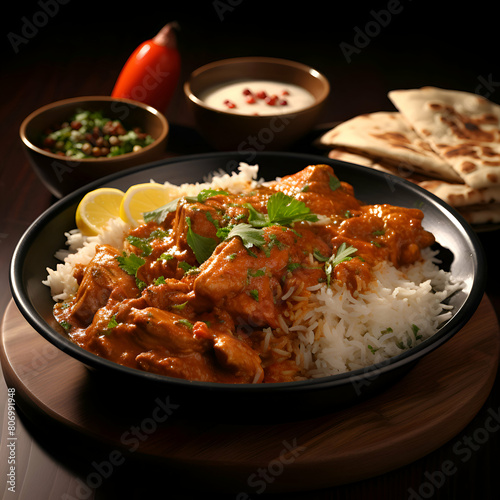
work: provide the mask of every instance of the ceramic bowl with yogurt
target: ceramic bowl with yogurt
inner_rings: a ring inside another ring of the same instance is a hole
[[[329,82],[323,75],[313,68],[301,63],[284,59],[260,57],[242,57],[213,62],[199,68],[192,73],[184,86],[184,91],[192,109],[198,131],[211,146],[218,150],[259,151],[283,150],[305,135],[315,124],[330,92]]]

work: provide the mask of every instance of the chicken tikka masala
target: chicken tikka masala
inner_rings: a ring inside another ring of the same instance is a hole
[[[290,290],[303,290],[319,283],[341,283],[354,295],[369,286],[374,266],[383,259],[399,267],[421,260],[421,250],[434,243],[434,236],[422,227],[423,212],[418,209],[397,207],[387,204],[367,205],[356,199],[352,186],[339,180],[330,165],[312,165],[297,173],[263,185],[246,194],[234,194],[219,190],[204,190],[194,197],[183,197],[161,209],[144,214],[145,222],[127,233],[124,252],[105,244],[97,246],[95,256],[87,266],[76,266],[75,276],[80,286],[74,298],[54,306],[54,315],[74,343],[97,355],[125,366],[168,376],[198,381],[236,383],[287,382],[302,374],[292,356],[285,360],[272,350],[262,349],[263,330],[270,327],[280,332]]]

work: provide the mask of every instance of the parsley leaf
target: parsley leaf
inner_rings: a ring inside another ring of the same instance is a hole
[[[218,244],[218,241],[198,234],[192,230],[190,217],[186,217],[186,223],[188,227],[187,237],[186,238],[188,244],[194,253],[197,261],[201,264],[209,258],[212,254]]]

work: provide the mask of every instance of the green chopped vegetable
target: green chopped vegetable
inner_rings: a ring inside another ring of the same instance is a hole
[[[172,254],[167,253],[163,252],[157,259],[157,261],[167,261],[171,260],[175,258]]]
[[[116,318],[116,315],[113,315],[108,323],[107,328],[107,330],[110,330],[117,326],[119,324]]]
[[[128,256],[124,251],[122,256],[117,256],[115,257],[119,264],[119,267],[123,270],[128,274],[137,277],[137,272],[139,268],[145,263],[145,260],[133,253],[130,253]]]
[[[200,191],[197,196],[193,197],[194,196],[186,196],[185,199],[190,202],[196,202],[203,203],[208,199],[214,196],[221,195],[228,195],[228,192],[221,190],[208,189],[204,189]]]
[[[250,277],[258,277],[265,276],[266,273],[264,269],[260,269],[256,270],[248,269],[247,271],[247,275]]]
[[[325,264],[325,272],[327,276],[327,281],[328,287],[330,284],[331,274],[335,266],[342,262],[347,261],[352,259],[351,255],[357,251],[357,248],[351,246],[347,247],[346,243],[342,243],[339,247],[335,256],[330,257],[330,258]]]
[[[262,234],[262,231],[246,223],[243,223],[233,226],[227,235],[226,239],[230,239],[234,237],[240,237],[242,241],[244,246],[248,249],[254,246],[259,248],[265,244],[265,240]]]
[[[152,249],[149,243],[150,239],[148,238],[141,238],[129,235],[127,239],[132,245],[140,250],[141,250],[143,256],[148,256],[152,253]]]
[[[191,266],[191,265],[184,261],[182,261],[178,263],[178,267],[180,267],[185,273],[186,274],[194,274],[199,273],[199,269],[195,266]]]
[[[185,302],[180,304],[173,304],[169,307],[179,310],[183,310],[188,303],[188,301]]]
[[[335,176],[331,175],[329,177],[329,186],[332,191],[334,191],[341,187],[341,183],[339,179]]]
[[[189,321],[186,319],[181,319],[177,321],[176,320],[175,324],[180,324],[186,327],[191,330],[192,330],[194,325]]]
[[[92,111],[79,109],[73,115],[69,116],[67,121],[56,125],[54,129],[41,137],[41,146],[52,153],[59,154],[76,159],[84,159],[100,157],[112,157],[136,151],[154,142],[153,137],[137,128],[128,130],[121,121],[104,116],[103,111]]]
[[[169,213],[174,212],[177,208],[178,203],[183,197],[177,198],[171,201],[165,205],[154,210],[143,213],[143,218],[146,223],[151,222],[156,222],[160,225],[165,220]]]
[[[315,259],[321,262],[325,262],[329,260],[329,257],[322,255],[316,248],[313,252],[313,257],[314,255]]]
[[[71,329],[72,325],[68,322],[63,320],[59,324],[67,331]]]

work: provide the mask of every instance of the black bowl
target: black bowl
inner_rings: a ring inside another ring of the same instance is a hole
[[[119,386],[154,393],[167,393],[191,410],[202,410],[204,414],[230,411],[229,415],[234,416],[237,408],[238,417],[262,414],[279,418],[292,415],[297,417],[335,409],[374,395],[402,377],[423,357],[446,342],[466,324],[480,303],[485,288],[486,266],[482,248],[476,234],[458,213],[432,194],[405,180],[364,167],[318,156],[287,153],[268,153],[245,155],[227,152],[188,156],[149,164],[122,174],[112,175],[79,189],[56,203],[34,221],[19,241],[12,258],[10,273],[11,288],[15,302],[30,325],[51,343],[92,369],[92,377],[104,377],[108,383],[111,377],[118,377]],[[201,181],[207,174],[221,169],[229,172],[236,169],[240,161],[259,165],[261,176],[268,180],[299,171],[308,165],[322,163],[331,165],[340,179],[353,184],[357,198],[367,203],[389,203],[395,205],[421,208],[425,214],[423,226],[435,235],[444,267],[451,270],[454,277],[466,283],[463,290],[454,294],[449,300],[454,307],[453,317],[432,337],[415,347],[383,363],[347,373],[313,380],[270,384],[226,384],[194,382],[154,374],[122,366],[97,356],[77,346],[62,334],[52,315],[53,304],[49,289],[41,283],[46,277],[46,268],[56,266],[55,252],[65,246],[64,232],[75,227],[74,217],[77,204],[87,191],[102,186],[111,186],[125,190],[132,184],[150,181],[179,183]]]

